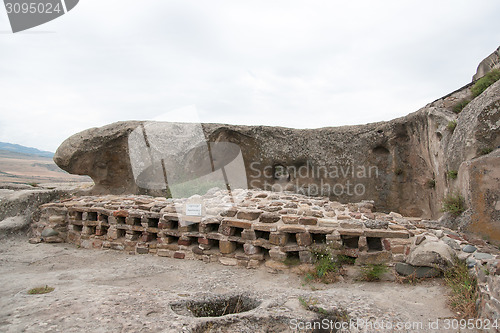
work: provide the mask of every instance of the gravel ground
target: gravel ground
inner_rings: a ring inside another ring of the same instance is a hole
[[[418,332],[444,332],[442,325],[436,330],[428,329],[428,323],[439,320],[440,324],[453,315],[446,305],[446,289],[440,280],[427,281],[416,286],[401,285],[389,282],[376,283],[346,282],[327,285],[306,285],[302,278],[292,273],[271,274],[265,267],[253,270],[197,261],[172,259],[147,255],[133,255],[111,250],[93,250],[79,249],[70,244],[29,244],[25,237],[9,237],[0,243],[0,332],[295,332],[306,332],[305,328],[317,314],[304,308],[298,298],[326,311],[345,308],[352,323],[350,332],[362,331],[361,320],[371,320],[386,324],[396,322],[424,326],[410,329],[365,330],[371,332],[377,331]],[[248,296],[258,306],[251,311],[210,318],[198,318],[175,313],[170,304],[228,294]],[[42,295],[27,295],[29,288],[45,285],[56,287],[53,292]]]

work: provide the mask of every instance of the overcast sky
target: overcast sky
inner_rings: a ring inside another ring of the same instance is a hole
[[[478,63],[500,45],[500,0],[338,1],[268,1],[110,0],[82,0],[73,10],[58,19],[23,33],[11,34],[5,9],[0,6],[0,140],[53,151],[69,136],[81,130],[121,120],[140,119],[170,119],[178,121],[196,121],[191,111],[196,109],[201,122],[254,125],[274,125],[303,128],[359,124],[390,119],[405,115],[470,82]],[[164,116],[172,110],[180,110],[174,115]]]

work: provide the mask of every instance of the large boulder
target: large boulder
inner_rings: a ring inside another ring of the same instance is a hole
[[[421,244],[412,248],[406,260],[406,263],[415,267],[417,266],[434,267],[438,268],[443,269],[453,264],[454,259],[456,256],[455,252],[445,242],[438,240],[439,241],[431,240],[424,240]]]
[[[493,150],[500,146],[500,80],[489,87],[480,95],[469,103],[458,116],[456,128],[455,128],[451,137],[445,153],[446,157],[448,170],[458,170],[462,162],[482,156],[485,153]]]
[[[466,227],[468,231],[495,242],[498,246],[500,243],[500,148],[484,156],[462,163],[459,169],[459,182],[467,210],[458,220],[461,227]]]
[[[479,64],[475,74],[473,77],[473,81],[477,80],[493,69],[496,68],[500,68],[500,47],[499,47]]]
[[[63,142],[57,150],[54,156],[55,163],[64,170],[72,174],[87,175],[91,177],[95,184],[93,189],[93,193],[98,194],[115,193],[113,194],[132,193],[138,193],[139,189],[135,183],[133,177],[128,152],[128,137],[131,132],[138,127],[141,122],[133,121],[116,123],[102,127],[88,129],[72,136]]]
[[[55,162],[63,169],[71,173],[89,175],[95,183],[92,193],[171,195],[173,187],[186,188],[188,183],[206,186],[216,184],[224,186],[258,188],[268,190],[286,190],[310,195],[327,196],[336,201],[344,202],[358,202],[364,200],[374,200],[377,211],[396,211],[404,215],[438,219],[441,214],[441,199],[451,191],[467,191],[467,186],[446,177],[449,170],[458,170],[463,163],[480,157],[483,153],[500,145],[499,81],[468,104],[458,116],[452,111],[454,106],[463,99],[470,98],[471,83],[407,116],[389,121],[356,126],[328,127],[316,129],[293,129],[280,127],[227,125],[221,124],[184,124],[153,122],[120,122],[99,128],[90,129],[74,135],[61,144],[54,157]],[[447,124],[457,121],[457,127],[453,130]]]

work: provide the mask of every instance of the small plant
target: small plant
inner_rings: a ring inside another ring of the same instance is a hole
[[[401,168],[396,168],[394,172],[396,174],[394,175],[400,176],[404,174],[404,170]]]
[[[339,254],[341,255],[337,255],[337,261],[342,265],[346,264],[347,265],[354,265],[356,258],[345,255]]]
[[[453,133],[457,125],[457,123],[454,119],[453,121],[449,121],[446,127],[448,131],[451,131],[449,132]]]
[[[480,150],[480,155],[486,155],[490,153],[495,149],[489,147],[488,148],[484,148]]]
[[[360,280],[363,281],[373,282],[374,281],[379,281],[384,273],[387,272],[387,268],[385,265],[381,264],[370,264],[365,266],[361,267],[361,273]]]
[[[298,298],[300,305],[307,310],[311,309],[310,308],[318,303],[317,299],[309,298],[307,301],[304,297],[300,296]]]
[[[43,287],[37,287],[29,290],[28,293],[28,294],[32,295],[37,294],[44,294],[52,292],[56,288],[50,287],[47,285]]]
[[[449,193],[443,200],[442,205],[442,209],[440,209],[444,212],[447,212],[451,214],[456,217],[463,213],[465,210],[465,201],[463,197],[458,193]]]
[[[477,282],[476,278],[470,275],[468,269],[466,262],[462,260],[456,260],[453,265],[444,271],[444,278],[446,283],[451,289],[451,294],[449,300],[450,307],[457,313],[458,318],[473,318],[477,317],[476,304],[477,296]]]
[[[424,279],[418,278],[417,279],[416,273],[406,276],[402,276],[396,273],[394,276],[395,276],[395,281],[400,284],[406,284],[415,285],[421,281],[422,280]]]
[[[470,103],[470,100],[466,99],[464,99],[458,102],[458,103],[454,105],[452,111],[457,114],[458,114],[462,111],[464,107]]]
[[[449,170],[447,173],[447,178],[449,179],[453,179],[453,180],[457,178],[458,176],[458,171],[456,170]]]
[[[435,179],[429,179],[426,184],[428,188],[432,189],[435,188],[436,184],[436,183]]]
[[[316,280],[326,284],[332,283],[337,281],[338,277],[341,273],[342,265],[338,257],[333,257],[328,250],[324,249],[311,251],[316,261],[313,269],[306,273],[304,278],[306,282]]]
[[[491,85],[495,82],[500,79],[500,70],[498,69],[494,69],[478,80],[471,89],[471,92],[474,98],[478,96]]]

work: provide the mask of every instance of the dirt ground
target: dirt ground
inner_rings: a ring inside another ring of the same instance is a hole
[[[439,279],[412,286],[386,282],[381,283],[345,282],[327,285],[306,285],[301,277],[291,273],[272,274],[264,267],[254,270],[238,267],[230,267],[215,263],[165,258],[148,255],[132,255],[112,250],[94,250],[80,249],[70,244],[29,244],[27,238],[18,236],[4,239],[0,244],[0,332],[9,332],[305,332],[306,324],[317,315],[303,308],[299,299],[327,310],[342,308],[347,311],[351,325],[350,331],[443,332],[441,323],[454,314],[446,307],[446,289]],[[215,294],[221,295],[230,294],[247,295],[259,305],[251,311],[210,318],[198,318],[175,313],[170,304],[187,300],[198,300]],[[42,295],[30,295],[26,292],[31,288],[46,285],[54,287],[55,291]],[[393,329],[363,330],[363,320],[377,321],[387,329],[392,322]],[[441,326],[436,330],[430,329],[429,324],[438,321]],[[395,329],[398,322],[400,326],[407,329]]]

